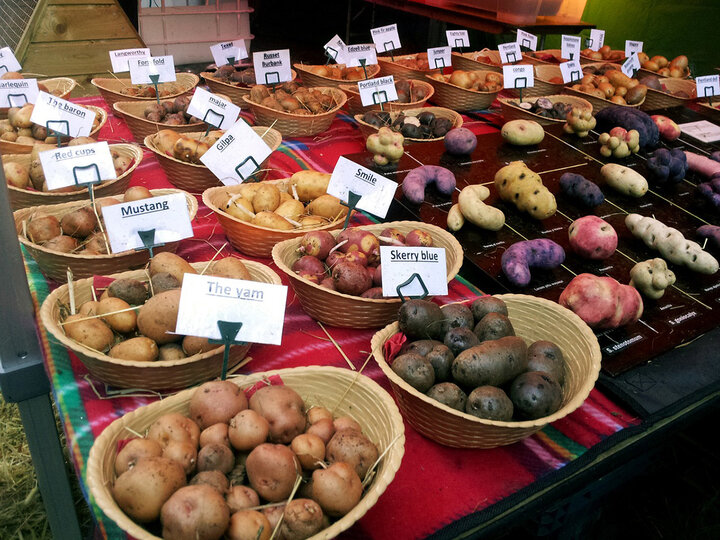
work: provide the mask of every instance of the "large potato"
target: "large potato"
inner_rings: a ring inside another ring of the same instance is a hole
[[[166,413],[155,420],[148,430],[147,438],[157,441],[164,449],[171,441],[192,442],[197,446],[199,442],[200,430],[196,423],[180,413]]]
[[[619,164],[611,163],[604,165],[601,169],[601,173],[606,183],[615,190],[626,195],[637,198],[642,197],[647,191],[649,187],[646,179],[638,172],[630,168]]]
[[[67,336],[81,344],[98,351],[103,352],[109,349],[112,345],[114,341],[114,335],[111,329],[104,323],[100,320],[96,318],[87,319],[84,315],[77,314],[69,316],[65,319],[63,328]]]
[[[306,421],[303,399],[293,390],[285,386],[274,385],[262,387],[253,394],[249,401],[249,408],[266,418],[270,426],[269,441],[288,445],[297,435],[304,432]]]
[[[197,274],[197,271],[186,261],[181,257],[170,252],[162,252],[155,255],[151,260],[149,268],[149,272],[151,276],[160,273],[168,273],[177,279],[181,285],[185,273]]]
[[[305,202],[309,202],[319,197],[327,192],[327,188],[331,175],[326,173],[310,170],[302,170],[293,174],[290,180],[295,187],[299,200]]]
[[[264,211],[257,213],[251,222],[254,225],[261,227],[278,230],[290,230],[295,229],[293,225],[283,217],[273,212],[267,211]]]
[[[454,360],[452,366],[452,375],[456,382],[462,386],[473,388],[480,386],[499,386],[511,380],[527,368],[527,346],[521,337],[509,336],[492,341],[487,341],[461,352]]]
[[[312,216],[313,215],[324,217],[330,220],[333,220],[345,215],[349,211],[347,207],[341,204],[339,199],[329,194],[324,194],[312,201],[308,206],[308,210]]]
[[[379,454],[378,450],[375,444],[359,431],[352,429],[343,429],[337,431],[327,445],[326,452],[326,458],[329,463],[343,462],[352,466],[360,478],[363,479],[370,468],[378,458]]]
[[[501,133],[503,139],[511,144],[519,146],[523,146],[539,144],[544,139],[544,129],[539,123],[529,120],[512,120],[505,123],[502,128]]]
[[[157,294],[148,300],[144,305],[140,307],[137,318],[137,328],[143,335],[152,339],[160,345],[180,340],[183,336],[170,333],[175,331],[178,313],[181,289],[173,289]]]
[[[127,360],[146,362],[151,362],[156,360],[159,354],[157,344],[148,337],[140,336],[123,341],[112,347],[108,353],[110,357]]]
[[[296,479],[301,473],[301,466],[292,450],[283,444],[277,444],[263,443],[251,451],[247,458],[245,465],[249,482],[252,488],[258,493],[260,497],[270,502],[278,502],[287,498],[292,491]]]
[[[248,401],[243,391],[235,384],[229,381],[216,380],[205,383],[195,390],[189,404],[189,415],[199,426],[201,430],[217,423],[228,423],[237,413],[248,408]]]
[[[222,495],[210,486],[200,484],[198,485],[184,486],[178,490],[163,504],[160,516],[163,528],[162,535],[165,540],[217,540],[222,537],[230,522],[230,514],[229,509]]]
[[[312,497],[321,507],[324,513],[333,517],[340,517],[346,514],[355,507],[362,497],[362,482],[352,466],[343,462],[338,462],[331,465],[326,469],[319,469],[314,471],[312,477]]]

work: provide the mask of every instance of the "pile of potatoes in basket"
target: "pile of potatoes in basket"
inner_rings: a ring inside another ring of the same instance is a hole
[[[348,67],[344,64],[329,64],[327,65],[321,65],[305,66],[308,71],[316,75],[333,79],[353,81],[362,80],[366,78],[365,71],[362,67]]]
[[[188,416],[175,412],[162,415],[150,425],[144,437],[131,439],[118,453],[114,463],[116,475],[112,488],[113,496],[120,507],[129,517],[153,530],[160,530],[163,538],[192,538],[198,540],[215,540],[223,537],[232,540],[280,538],[284,540],[299,540],[310,537],[328,527],[331,521],[349,513],[361,499],[379,456],[378,448],[362,431],[360,424],[349,416],[335,416],[323,405],[307,408],[301,396],[290,387],[261,382],[245,391],[230,381],[211,381],[197,388],[190,399]]]
[[[565,368],[563,354],[559,347],[550,341],[538,341],[527,346],[523,339],[516,336],[504,302],[498,298],[487,296],[476,299],[469,307],[463,304],[450,304],[443,307],[426,300],[407,300],[400,308],[398,321],[400,330],[408,338],[391,364],[393,371],[414,388],[449,407],[483,419],[502,421],[521,421],[546,417],[559,409],[562,403]]]
[[[63,330],[68,337],[85,346],[118,359],[147,362],[159,360],[178,360],[218,348],[218,344],[212,344],[205,338],[175,334],[183,274],[199,272],[179,256],[169,252],[160,252],[151,259],[148,271],[150,278],[149,282],[125,278],[115,279],[96,300],[89,300],[78,307],[77,313],[68,315],[62,322]],[[235,279],[253,280],[245,266],[238,258],[226,257],[210,264],[204,274]]]
[[[174,100],[166,100],[159,102],[153,102],[147,105],[143,112],[144,118],[150,121],[170,125],[184,125],[196,123],[201,123],[200,119],[193,117],[186,113],[191,100],[190,96],[185,95],[176,97]]]
[[[154,85],[149,85],[141,84],[124,86],[120,91],[121,94],[133,97],[146,98],[153,98],[158,97],[162,98],[174,95],[181,92],[186,89],[179,83],[162,83],[158,85],[157,93]]]
[[[600,66],[583,66],[583,77],[579,82],[571,86],[572,89],[591,95],[595,97],[608,100],[616,104],[625,105],[636,105],[642,103],[647,93],[647,86],[640,83],[638,79],[628,77],[614,64],[607,64]]]
[[[153,144],[157,150],[167,155],[186,163],[201,164],[200,159],[217,141],[224,134],[224,130],[212,130],[205,134],[195,137],[189,134],[179,133],[170,129],[165,129],[157,132],[153,137]]]
[[[21,107],[12,107],[8,109],[8,118],[0,120],[0,140],[27,145],[34,145],[43,143],[52,144],[57,144],[57,138],[54,133],[50,134],[45,126],[35,124],[30,121],[34,108],[33,104],[28,103]],[[100,122],[100,118],[96,113],[91,131],[96,129]],[[71,138],[63,136],[62,141],[66,141]]]
[[[253,102],[278,111],[301,115],[312,115],[323,114],[339,107],[332,92],[325,93],[319,89],[302,87],[294,83],[286,83],[281,87],[271,88],[264,85],[256,85],[251,88],[249,98]]]

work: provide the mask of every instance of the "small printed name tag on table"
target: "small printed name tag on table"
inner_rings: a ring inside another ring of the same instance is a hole
[[[128,72],[130,70],[129,63],[129,59],[145,58],[150,57],[150,52],[149,48],[135,48],[133,49],[125,49],[109,51],[112,69],[114,73]]]
[[[568,60],[579,59],[579,55],[581,50],[581,37],[577,36],[565,35],[561,35],[561,57]]]
[[[40,152],[38,155],[41,163],[48,189],[53,190],[76,185],[96,183],[105,180],[116,179],[116,173],[111,153],[107,142],[103,141],[96,143],[64,147]]]
[[[710,143],[720,141],[720,127],[708,121],[704,120],[681,124],[678,126],[682,132],[690,136],[703,142]]]
[[[567,62],[560,63],[559,66],[564,83],[569,83],[580,80],[583,76],[582,69],[579,60],[571,60]]]
[[[385,52],[397,49],[401,47],[397,24],[394,24],[370,29],[371,36],[376,47],[376,50],[380,52]]]
[[[36,79],[7,79],[5,80],[0,80],[0,107],[21,107],[27,103],[35,103],[37,99],[39,91]]]
[[[346,63],[348,67],[359,67],[364,64],[366,66],[378,64],[377,56],[377,52],[374,44],[357,44],[355,45],[347,45],[346,50]]]
[[[219,67],[226,64],[234,65],[234,63],[241,59],[244,59],[248,57],[248,53],[246,49],[244,40],[227,41],[210,46],[211,53],[213,57],[215,64]]]
[[[358,88],[363,106],[370,106],[376,104],[394,101],[398,99],[397,91],[394,82],[394,78],[391,74],[390,76],[358,81]]]
[[[154,229],[154,245],[169,243],[192,237],[193,233],[185,194],[180,193],[173,194],[145,199],[103,207],[102,210],[109,242],[113,253],[146,247],[139,233]]]
[[[520,89],[532,87],[534,86],[534,69],[532,65],[524,64],[526,65],[503,65],[503,86],[506,88],[511,88]]]
[[[281,345],[287,295],[287,286],[194,274],[185,274],[181,291],[176,329],[177,334],[197,336],[212,339],[222,339],[216,321],[238,322],[243,323],[234,341]]]
[[[470,46],[469,34],[467,30],[447,30],[446,33],[447,41],[448,45],[452,48],[466,48]]]
[[[88,136],[91,132],[96,113],[93,111],[42,91],[39,91],[30,120],[31,122],[47,128],[49,130],[73,137]]]
[[[447,278],[446,253],[444,248],[428,247],[381,246],[380,250],[383,296],[392,297],[398,297],[397,287],[405,282],[415,274],[419,275],[426,287],[428,295],[447,295],[448,291]],[[400,290],[402,296],[422,296],[424,292],[421,283],[416,279]]]
[[[522,59],[522,54],[520,46],[517,42],[511,42],[509,43],[501,44],[497,47],[503,64],[509,64],[517,62]]]
[[[370,213],[381,218],[385,218],[398,186],[397,183],[384,177],[341,156],[334,169],[327,188],[327,193],[334,196],[347,203],[350,191],[361,196],[356,208]]]
[[[176,74],[175,70],[174,59],[172,55],[165,56],[138,58],[129,59],[128,62],[132,84],[148,84],[172,82],[176,81]],[[158,80],[153,80],[156,76]]]
[[[16,72],[21,71],[22,67],[21,66],[10,47],[4,47],[0,49],[0,75],[1,75],[7,72]]]
[[[337,63],[346,63],[346,44],[337,34],[324,45],[324,49],[327,56],[331,58]]]
[[[292,75],[290,53],[290,49],[277,50],[257,52],[253,53],[253,61],[256,83],[266,85],[271,85],[292,80]]]
[[[520,29],[517,29],[517,42],[521,47],[525,47],[533,51],[537,51],[537,46],[538,40],[537,36],[533,34]]]
[[[227,131],[203,155],[200,159],[223,184],[232,185],[241,183],[249,177],[259,168],[261,163],[271,154],[272,150],[258,134],[243,120],[239,120]]]
[[[240,108],[236,105],[202,88],[197,87],[188,106],[187,114],[198,118],[211,125],[223,130],[228,129],[234,125],[237,120],[240,113]]]

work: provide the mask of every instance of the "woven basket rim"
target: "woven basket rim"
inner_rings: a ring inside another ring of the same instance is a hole
[[[394,61],[392,57],[382,56],[377,56],[378,64],[382,69],[382,64],[392,65],[394,70],[395,69],[409,73],[412,73],[419,77],[424,77],[430,74],[440,71],[440,68],[434,68],[426,70],[422,70],[405,66],[397,63],[397,59],[407,59],[416,58],[420,53],[410,53],[408,54],[394,56]]]
[[[47,297],[40,309],[40,315],[43,325],[49,333],[64,346],[73,351],[80,351],[82,354],[103,362],[117,366],[138,368],[154,370],[165,368],[179,367],[209,358],[217,354],[222,345],[208,351],[177,360],[159,360],[148,362],[118,359],[85,346],[73,340],[57,329],[58,325],[52,315],[52,309],[58,298],[68,287],[67,282],[56,289]],[[270,274],[271,284],[281,285],[281,280],[278,274],[266,265],[251,260],[241,259],[243,263],[250,269],[254,268]],[[112,274],[106,277],[115,278],[146,278],[145,270],[141,269]],[[75,287],[93,284],[93,276],[73,281]],[[210,261],[190,263],[196,270],[202,270]]]
[[[128,101],[132,100],[141,101],[155,101],[157,97],[139,97],[129,96],[117,91],[112,88],[108,87],[107,82],[112,82],[114,87],[118,81],[125,86],[134,86],[130,79],[108,78],[92,78],[90,82],[98,88],[111,94],[118,96],[123,100]],[[200,81],[200,77],[194,73],[180,72],[176,72],[176,78],[188,79],[186,83],[177,80],[174,82],[160,84],[182,84],[183,90],[173,94],[164,97],[163,99],[167,99],[176,97],[186,93],[198,85]]]
[[[47,86],[49,82],[51,86],[58,85],[62,84],[69,85],[69,88],[63,88],[63,93],[57,96],[63,98],[71,93],[78,83],[75,79],[68,77],[52,77],[45,79],[37,79],[38,84],[43,84]],[[10,107],[0,107],[0,111],[4,111],[6,114]]]
[[[357,85],[343,83],[339,85],[339,88],[348,94],[358,98],[360,94]],[[406,79],[407,81],[411,81],[415,84],[426,87],[429,92],[434,92],[434,88],[427,80],[413,79]],[[414,102],[406,103],[401,104],[403,105],[410,105],[416,103],[420,104],[427,100],[427,97],[422,100]]]
[[[619,59],[615,60],[607,60],[603,59],[597,60],[599,59],[594,59],[580,52],[580,57],[585,58],[583,59],[591,60],[594,62],[600,62],[615,63],[622,62],[627,59],[624,55],[625,55],[625,51],[624,50],[616,49],[611,49],[610,53],[611,52],[621,52],[623,53],[623,57]]]
[[[346,79],[337,79],[330,77],[315,74],[305,68],[311,67],[322,66],[321,64],[305,64],[301,63],[294,63],[293,66],[299,73],[307,73],[330,83],[345,83],[349,81]],[[372,64],[366,67],[368,75],[368,79],[372,78],[378,74],[381,68],[379,64]],[[338,65],[346,65],[344,64],[335,64]]]
[[[282,119],[302,121],[304,120],[311,121],[337,114],[347,101],[347,95],[343,91],[336,87],[310,87],[325,93],[329,92],[333,94],[336,102],[336,106],[325,112],[313,115],[302,115],[294,114],[283,111],[279,111],[252,101],[247,95],[243,95],[242,99],[249,105],[251,109],[256,108],[263,111],[267,114]]]
[[[133,252],[132,249],[117,253],[90,255],[84,255],[80,253],[64,253],[48,249],[41,245],[36,244],[19,234],[18,235],[19,242],[28,248],[46,253],[46,254],[65,258],[72,260],[84,260],[88,261],[103,260],[110,260],[125,257]],[[34,212],[41,212],[49,210],[69,209],[73,207],[80,207],[88,205],[90,201],[80,200],[48,205],[32,206],[16,210],[13,214],[14,219],[17,228],[18,220],[23,219],[26,215],[29,216]],[[188,192],[175,188],[150,189],[153,194],[163,195],[167,195],[175,193],[183,193],[189,206],[190,220],[192,221],[197,213],[198,207],[196,198]],[[96,199],[102,200],[116,197],[112,195]]]
[[[431,84],[437,83],[468,94],[469,95],[477,95],[488,96],[497,95],[503,89],[496,91],[482,91],[463,88],[447,81],[443,79],[436,78],[435,76],[429,76],[428,80],[433,82]],[[494,71],[483,69],[476,70],[470,70],[473,72],[481,72],[487,74],[493,73],[492,74],[496,75],[499,73]]]
[[[453,127],[461,127],[463,123],[462,115],[455,111],[444,107],[432,106],[424,107],[405,109],[400,111],[394,111],[389,113],[393,119],[398,115],[402,113],[406,116],[413,116],[422,112],[431,112],[435,114],[437,111],[441,111],[449,116],[453,119]],[[374,131],[378,131],[379,127],[373,126],[362,120],[362,114],[356,114],[353,119],[363,126]],[[444,137],[439,137],[428,139],[417,139],[406,137],[405,141],[422,142],[430,142],[442,140]]]
[[[402,302],[400,298],[388,298],[376,299],[350,295],[325,288],[293,272],[280,256],[280,251],[286,247],[300,242],[300,238],[292,238],[275,244],[272,251],[272,258],[277,267],[285,273],[291,280],[296,279],[321,291],[331,293],[332,296],[354,300],[358,300],[370,304],[389,304]],[[448,271],[447,278],[448,284],[456,276],[462,266],[463,256],[463,249],[455,237],[446,230],[428,223],[404,220],[352,227],[361,230],[365,230],[377,228],[388,228],[411,224],[415,228],[428,230],[436,236],[444,236],[455,247],[455,251],[459,254],[454,266]],[[342,231],[328,231],[336,237]]]
[[[576,95],[576,97],[580,97],[592,103],[593,103],[593,100],[597,100],[599,104],[601,101],[605,107],[613,106],[617,106],[631,108],[639,108],[645,101],[645,96],[638,104],[618,104],[604,98],[600,98],[584,92],[577,90],[573,89],[569,86],[565,86],[565,91],[572,95]]]
[[[599,344],[595,335],[585,322],[573,312],[549,300],[529,295],[517,294],[499,294],[494,296],[502,300],[507,299],[518,299],[543,305],[552,311],[567,317],[577,326],[579,332],[592,343],[592,374],[589,380],[586,380],[581,391],[556,412],[551,415],[534,420],[514,421],[503,421],[484,419],[459,411],[441,403],[420,392],[411,386],[392,370],[384,358],[383,345],[380,341],[385,333],[389,337],[399,332],[397,320],[375,333],[371,341],[371,349],[378,365],[391,382],[426,403],[456,417],[475,424],[519,429],[545,426],[566,416],[578,408],[588,396],[599,376],[602,356]]]
[[[153,122],[129,109],[133,109],[140,106],[146,107],[147,103],[140,101],[115,101],[112,106],[113,110],[124,116],[129,116],[134,119],[155,127],[159,129],[188,128],[196,127],[201,128],[205,123],[201,120],[195,123],[190,123],[182,125],[172,125],[159,122]],[[230,97],[220,94],[214,94],[227,101],[231,101]],[[160,103],[173,101],[173,99],[161,99]]]
[[[239,90],[247,91],[249,92],[251,88],[257,84],[249,85],[245,86],[235,85],[225,81],[218,79],[213,76],[215,72],[208,71],[204,71],[199,74],[200,78],[205,79],[209,78],[214,82],[228,87],[232,89]],[[290,81],[284,81],[287,82],[294,82],[297,77],[297,71],[291,68],[291,73],[292,77]]]
[[[662,85],[668,87],[667,83],[674,85],[683,86],[694,89],[696,93],[696,85],[695,81],[691,79],[669,78],[658,78],[658,82]],[[661,97],[666,97],[672,99],[688,102],[697,99],[697,96],[693,97],[691,96],[686,98],[673,95],[663,91],[648,87],[648,92],[656,93]]]
[[[549,99],[552,103],[563,101],[577,101],[577,103],[573,103],[573,106],[580,105],[592,112],[593,110],[593,105],[586,99],[576,96],[568,94],[554,94],[554,95],[526,97],[523,101],[526,102],[535,102],[539,99]],[[521,108],[513,103],[518,98],[507,98],[499,97],[498,100],[502,106],[510,107],[531,117],[536,117],[546,121],[558,122],[565,122],[566,118],[556,119],[543,117],[532,112]]]
[[[703,101],[698,100],[697,103],[699,105],[710,112],[713,112],[717,114],[720,114],[720,109],[716,108],[717,107],[712,107],[707,103]],[[720,99],[717,101],[720,102]],[[705,99],[707,98],[702,98]]]

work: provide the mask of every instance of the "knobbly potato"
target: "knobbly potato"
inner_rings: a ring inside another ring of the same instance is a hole
[[[453,362],[452,369],[453,378],[460,385],[471,388],[488,385],[493,386],[499,386],[511,380],[526,369],[527,363],[527,346],[521,337],[509,336],[492,341],[487,341],[460,353]]]
[[[301,467],[297,458],[290,448],[282,444],[263,443],[252,450],[246,460],[246,471],[250,485],[258,494],[262,498],[270,502],[278,502],[284,500],[290,495],[297,477],[301,472]]]
[[[297,392],[286,386],[266,386],[257,390],[249,400],[249,407],[267,419],[270,426],[269,441],[284,444],[290,443],[294,437],[304,432],[306,421],[304,410],[304,402]]]
[[[143,336],[139,336],[121,342],[111,348],[108,354],[111,357],[126,360],[149,362],[157,360],[159,352],[157,344],[152,340]]]
[[[364,478],[367,472],[377,459],[379,454],[377,447],[371,440],[358,430],[351,429],[338,430],[327,445],[326,450],[326,460],[331,464],[338,462],[344,462],[350,464],[361,479]]]
[[[280,528],[280,537],[286,540],[302,540],[311,537],[326,527],[328,523],[319,504],[311,499],[303,498],[290,501],[285,507],[283,518]]]
[[[327,515],[334,517],[339,517],[346,514],[355,507],[362,497],[362,481],[351,465],[343,462],[332,463],[327,469],[319,469],[314,471],[312,477],[312,497]]]
[[[88,319],[82,315],[76,314],[66,318],[64,322],[63,329],[68,337],[83,345],[95,350],[102,352],[107,351],[112,345],[114,341],[114,335],[111,329],[103,322],[96,318]]]

